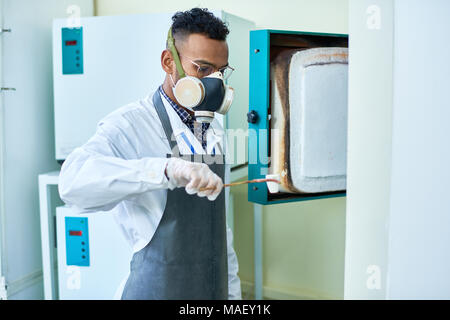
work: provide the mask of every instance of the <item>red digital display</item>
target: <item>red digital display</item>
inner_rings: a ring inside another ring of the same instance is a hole
[[[65,42],[66,46],[73,46],[77,45],[77,41],[75,40],[69,40],[71,41],[67,41]]]
[[[82,236],[82,231],[78,231],[70,230],[69,233],[70,236]]]

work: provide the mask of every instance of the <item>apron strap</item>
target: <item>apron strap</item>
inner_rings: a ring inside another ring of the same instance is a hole
[[[159,89],[154,93],[153,98],[153,103],[157,113],[159,117],[167,138],[172,152],[174,152],[175,148],[177,145],[176,141],[172,140],[173,132],[168,115],[160,95]]]

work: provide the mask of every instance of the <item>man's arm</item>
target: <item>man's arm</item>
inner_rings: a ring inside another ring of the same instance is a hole
[[[104,210],[110,210],[121,201],[147,191],[164,188],[168,188],[168,180],[164,173],[168,158],[145,158],[133,160],[125,160],[120,157],[120,147],[113,142],[103,128],[99,127],[96,134],[83,146],[74,150],[63,164],[60,175],[59,188],[61,198],[65,203],[78,206],[83,209]],[[116,129],[114,140],[120,140],[125,137]]]
[[[223,186],[222,180],[210,170],[206,164],[196,163],[174,157],[170,158],[162,157],[148,157],[140,158],[137,151],[140,147],[132,136],[127,136],[122,129],[110,124],[102,123],[98,128],[96,133],[86,144],[72,152],[64,163],[60,173],[59,190],[61,199],[68,204],[77,206],[85,210],[106,211],[110,210],[120,202],[146,192],[154,190],[181,187],[185,187],[187,193],[205,197],[212,201],[216,199]],[[160,150],[164,154],[170,150]],[[208,190],[200,191],[208,186]],[[123,128],[127,128],[126,122]]]

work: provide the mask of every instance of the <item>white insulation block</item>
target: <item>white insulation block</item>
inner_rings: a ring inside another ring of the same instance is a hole
[[[301,50],[288,50],[280,54],[271,64],[272,93],[271,100],[271,159],[270,174],[280,174],[281,180],[280,191],[295,193],[313,193],[346,190],[347,116],[348,48],[325,47]]]

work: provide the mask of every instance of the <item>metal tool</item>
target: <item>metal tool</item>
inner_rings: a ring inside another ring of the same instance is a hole
[[[277,180],[275,179],[256,179],[252,180],[249,180],[237,182],[232,183],[228,184],[224,184],[224,187],[230,187],[238,185],[254,183],[270,182],[279,183],[277,184],[281,183]],[[200,188],[199,192],[200,191],[212,190],[214,188]]]

